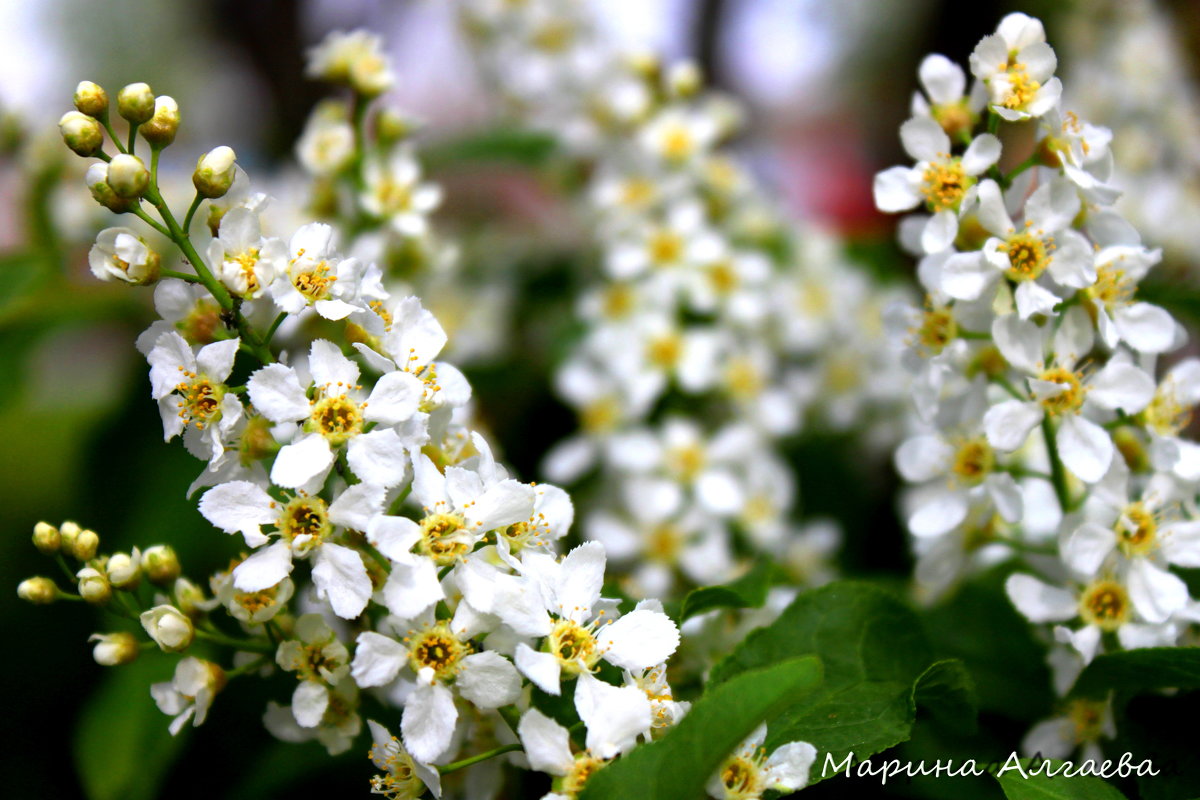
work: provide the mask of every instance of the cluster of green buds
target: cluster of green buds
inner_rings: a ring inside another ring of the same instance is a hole
[[[165,651],[176,652],[186,649],[194,637],[193,623],[186,610],[198,613],[203,600],[201,591],[181,576],[181,566],[175,551],[168,545],[156,545],[141,551],[135,547],[129,552],[100,553],[100,535],[72,521],[66,521],[58,526],[42,521],[35,524],[32,541],[40,553],[56,561],[72,590],[62,588],[54,579],[42,576],[28,578],[18,585],[18,597],[33,604],[46,605],[60,600],[81,601],[104,609],[121,618],[140,622],[151,641],[142,645],[134,633],[126,631],[93,635],[90,640],[96,642],[94,655],[97,662],[107,666],[128,663],[135,659],[142,648],[157,645]],[[173,598],[174,604],[160,603],[142,612],[149,604],[163,599],[163,590]]]

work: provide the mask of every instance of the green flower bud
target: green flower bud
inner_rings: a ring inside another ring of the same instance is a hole
[[[150,120],[155,112],[155,97],[150,87],[145,83],[134,83],[126,86],[119,91],[117,101],[118,113],[132,124],[139,125]]]
[[[154,148],[162,148],[168,146],[174,141],[180,122],[180,116],[178,106],[174,99],[166,95],[155,98],[155,109],[153,117],[139,128],[141,135]]]
[[[95,557],[100,543],[98,535],[92,530],[86,529],[79,532],[72,543],[71,554],[74,558],[80,561],[88,561]]]
[[[114,587],[121,590],[133,590],[139,585],[142,573],[141,562],[141,556],[136,546],[131,554],[121,553],[115,553],[108,560],[106,567],[107,578]]]
[[[192,182],[201,196],[212,199],[221,197],[227,193],[233,182],[235,175],[235,162],[236,156],[231,147],[219,146],[199,158]]]
[[[147,633],[164,652],[182,652],[192,643],[195,633],[191,620],[176,608],[168,605],[160,605],[141,613],[140,620]]]
[[[89,81],[82,81],[77,85],[74,95],[74,105],[78,111],[91,117],[102,118],[107,113],[109,101],[105,90],[96,83]]]
[[[687,99],[695,95],[702,87],[702,77],[698,65],[690,61],[684,61],[671,66],[667,78],[669,89],[674,96]]]
[[[34,528],[33,539],[34,546],[44,555],[53,555],[60,552],[62,538],[58,528],[43,521],[37,523]]]
[[[108,185],[118,197],[129,199],[139,198],[149,185],[150,175],[142,160],[135,155],[127,154],[120,154],[113,157],[108,165],[107,178]]]
[[[96,642],[93,652],[93,656],[96,662],[103,666],[115,666],[131,663],[138,657],[140,650],[138,640],[133,634],[126,632],[119,632],[108,634],[94,634],[88,638],[89,642]]]
[[[94,200],[102,206],[116,213],[122,213],[130,211],[138,202],[137,198],[130,199],[119,197],[108,184],[108,164],[102,163],[94,163],[88,168],[85,179]]]
[[[181,566],[175,551],[168,545],[156,545],[147,549],[142,555],[142,568],[147,578],[153,583],[160,586],[165,586],[176,580],[181,572]]]
[[[18,596],[23,600],[30,603],[40,605],[50,604],[56,600],[59,590],[52,579],[44,577],[34,577],[22,581],[18,587]]]
[[[84,157],[92,156],[101,150],[103,143],[103,133],[100,123],[92,117],[77,111],[69,111],[60,118],[59,129],[65,144],[78,155]]]
[[[112,597],[112,587],[106,575],[93,567],[85,567],[76,573],[79,594],[87,602],[96,605],[106,605]]]
[[[73,552],[74,541],[82,529],[78,524],[73,521],[64,521],[59,528],[61,541],[60,547],[63,551],[69,553]]]

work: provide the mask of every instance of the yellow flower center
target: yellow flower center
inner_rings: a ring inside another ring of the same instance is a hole
[[[189,379],[176,385],[175,392],[182,398],[177,402],[178,414],[185,424],[194,424],[199,430],[220,419],[220,409],[225,390],[223,384],[215,384],[206,377],[184,371],[184,376]]]
[[[963,441],[959,446],[954,458],[952,466],[952,472],[959,482],[968,486],[974,486],[980,484],[994,468],[996,455],[984,436],[980,436]]]
[[[465,528],[465,521],[461,515],[450,513],[437,513],[426,516],[420,523],[422,537],[417,546],[418,552],[429,557],[440,566],[448,566],[455,563],[469,552],[471,545],[469,533]]]
[[[1162,436],[1175,436],[1190,424],[1193,410],[1182,405],[1179,401],[1176,394],[1169,385],[1164,385],[1157,390],[1151,402],[1138,416],[1143,424],[1152,431]]]
[[[636,291],[629,284],[617,283],[606,288],[603,293],[602,300],[603,315],[611,319],[617,319],[625,317],[633,311],[637,297]]]
[[[332,526],[329,520],[325,501],[319,497],[304,495],[297,495],[285,505],[276,522],[276,527],[287,540],[291,541],[301,536],[311,536],[317,543],[331,532]]]
[[[1107,632],[1115,631],[1128,620],[1130,612],[1130,603],[1128,595],[1124,587],[1114,580],[1102,579],[1091,584],[1084,591],[1080,600],[1080,615],[1086,623],[1095,625]]]
[[[363,424],[362,406],[344,394],[323,398],[314,404],[310,416],[309,427],[322,435],[334,447],[341,445],[361,432]]]
[[[617,398],[610,396],[606,396],[590,403],[581,408],[579,412],[581,427],[587,432],[593,434],[601,434],[612,430],[621,419],[621,405]]]
[[[564,674],[568,676],[575,676],[586,670],[590,670],[600,659],[601,653],[594,636],[594,624],[586,627],[567,619],[556,621],[552,631],[546,641],[549,652],[556,657]]]
[[[681,335],[673,332],[654,337],[646,344],[646,358],[652,364],[662,369],[672,369],[679,361],[683,352],[683,341]]]
[[[438,680],[445,680],[453,676],[461,666],[460,660],[471,652],[470,645],[463,642],[451,632],[447,621],[441,621],[409,642],[409,658],[410,664],[415,672],[427,667],[432,669]]]
[[[1024,64],[1018,62],[1010,64],[1007,68],[1009,83],[1008,92],[1003,101],[1002,105],[1007,108],[1015,110],[1022,110],[1033,100],[1036,93],[1041,87],[1040,83],[1030,77]]]
[[[1083,404],[1087,389],[1083,384],[1083,377],[1081,373],[1071,371],[1063,367],[1055,367],[1044,371],[1039,375],[1039,379],[1043,381],[1058,384],[1063,387],[1058,393],[1043,397],[1039,400],[1046,412],[1055,416],[1078,413]]]
[[[941,126],[945,133],[953,139],[957,139],[962,132],[970,130],[974,125],[974,116],[968,107],[966,99],[944,104],[936,104],[931,106],[931,115]]]
[[[321,261],[311,267],[291,274],[293,286],[305,297],[311,302],[324,299],[327,295],[332,284],[339,279],[335,276],[330,274],[331,269],[327,261]]]
[[[1085,291],[1088,296],[1096,303],[1103,306],[1110,312],[1119,307],[1125,306],[1132,302],[1136,289],[1136,282],[1122,269],[1116,268],[1111,263],[1097,268],[1097,281]]]
[[[671,473],[684,481],[692,481],[705,467],[707,459],[703,448],[698,444],[689,444],[670,448],[666,454],[667,466]]]
[[[587,750],[576,756],[575,760],[567,774],[555,782],[557,791],[571,798],[575,798],[583,789],[590,778],[608,762],[591,755]]]
[[[920,349],[925,353],[933,355],[940,354],[944,349],[957,335],[957,325],[952,311],[948,309],[928,309],[923,314],[921,320],[914,333],[916,342]]]
[[[257,293],[262,287],[255,269],[259,257],[260,249],[252,247],[237,254],[233,260],[241,268],[246,284],[246,294],[251,295]]]
[[[730,394],[737,399],[750,400],[759,396],[765,387],[766,379],[761,370],[748,358],[735,358],[730,361],[725,370],[725,384]]]
[[[1099,739],[1103,731],[1106,706],[1105,701],[1100,701],[1084,699],[1076,699],[1069,702],[1066,714],[1073,724],[1073,730],[1076,743],[1095,741]]]
[[[724,788],[726,800],[749,800],[760,797],[767,787],[764,784],[760,759],[761,754],[747,753],[739,753],[728,760],[721,770],[721,783]]]
[[[648,244],[649,257],[653,265],[659,267],[671,265],[678,261],[683,254],[684,244],[682,237],[669,230],[658,230],[651,235]]]
[[[663,156],[667,159],[676,162],[685,160],[692,155],[695,149],[695,142],[690,132],[682,124],[672,124],[662,134],[662,138],[660,144]]]
[[[1006,243],[999,245],[998,250],[1007,254],[1010,264],[1006,274],[1011,280],[1018,282],[1034,280],[1042,274],[1052,261],[1052,256],[1048,253],[1055,248],[1050,238],[1045,240],[1026,231],[1010,236]]]
[[[1118,545],[1126,556],[1145,555],[1155,549],[1157,536],[1157,517],[1140,501],[1128,505],[1118,519],[1114,529],[1118,536]]]
[[[974,178],[966,174],[959,158],[950,159],[946,153],[946,160],[931,162],[924,172],[922,179],[921,192],[929,209],[934,212],[946,210],[957,210],[966,191],[974,182]]]

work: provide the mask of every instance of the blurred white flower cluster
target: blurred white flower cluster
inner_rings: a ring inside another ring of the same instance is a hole
[[[730,579],[751,557],[767,555],[803,582],[827,580],[839,535],[833,523],[796,524],[797,485],[780,443],[810,423],[840,430],[867,427],[882,409],[896,410],[905,391],[904,374],[889,352],[880,319],[893,294],[878,288],[846,257],[837,240],[782,218],[752,175],[725,146],[741,125],[741,109],[730,99],[705,91],[699,69],[689,61],[667,66],[654,54],[622,52],[599,31],[580,3],[545,0],[516,4],[480,0],[463,4],[463,20],[497,89],[527,126],[552,133],[569,155],[586,165],[585,216],[603,274],[578,302],[585,332],[556,375],[557,391],[578,414],[580,431],[550,451],[543,468],[553,481],[572,483],[598,470],[599,484],[583,522],[585,536],[605,543],[613,559],[628,565],[627,591],[637,595],[660,596]]]
[[[1183,435],[1200,395],[1200,361],[1188,357],[1160,375],[1160,358],[1183,344],[1184,330],[1164,309],[1137,299],[1138,285],[1162,254],[1144,245],[1133,225],[1116,210],[1109,131],[1080,119],[1063,104],[1054,57],[1039,20],[1013,13],[976,47],[970,61],[972,87],[962,69],[940,55],[928,56],[919,68],[922,89],[913,99],[913,117],[900,128],[904,148],[916,163],[887,169],[875,177],[875,200],[884,211],[917,210],[900,224],[903,244],[920,257],[919,278],[928,296],[922,307],[893,307],[888,321],[914,379],[913,396],[924,429],[900,444],[896,467],[914,485],[902,502],[918,556],[916,579],[931,596],[939,596],[970,571],[1016,557],[1024,560],[1005,585],[1012,603],[1033,623],[1050,625],[1057,690],[1065,693],[1082,667],[1103,651],[1182,644],[1200,611],[1175,568],[1200,566],[1200,527],[1194,500],[1200,480],[1200,446]],[[1058,758],[1081,746],[1094,755],[1098,736],[1113,734],[1103,704],[1073,700],[1066,716],[1035,727],[1025,748]]]

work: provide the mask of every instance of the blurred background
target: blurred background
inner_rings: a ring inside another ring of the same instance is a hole
[[[16,600],[16,583],[53,567],[28,544],[34,522],[73,519],[99,532],[108,550],[168,541],[177,549],[188,573],[201,576],[228,561],[237,544],[217,537],[183,493],[199,467],[178,445],[165,446],[134,338],[154,317],[149,294],[93,281],[85,265],[99,221],[82,180],[83,163],[63,148],[55,125],[80,78],[110,89],[141,80],[178,99],[184,124],[162,167],[186,180],[197,155],[220,143],[231,145],[250,175],[286,170],[307,114],[330,89],[304,79],[304,51],[331,30],[365,27],[385,35],[399,81],[387,101],[424,121],[421,146],[447,197],[437,223],[463,236],[464,256],[486,270],[508,270],[521,302],[568,310],[581,280],[565,256],[574,233],[552,193],[521,165],[464,157],[461,143],[494,125],[496,111],[457,26],[454,3],[413,0],[256,0],[106,0],[0,0],[0,279],[0,587],[0,617],[9,654],[0,675],[16,696],[6,720],[11,742],[0,753],[8,798],[283,797],[302,781],[308,794],[367,785],[362,752],[328,760],[318,746],[277,744],[260,725],[260,697],[240,685],[223,694],[211,724],[171,739],[144,686],[169,676],[173,662],[151,655],[111,675],[93,662],[86,637],[109,623],[75,607],[30,608]],[[1073,109],[1117,131],[1119,165],[1150,244],[1165,247],[1167,273],[1188,286],[1200,253],[1200,229],[1184,209],[1199,208],[1200,142],[1195,91],[1200,39],[1200,8],[1193,2],[984,2],[843,0],[596,0],[602,22],[620,42],[698,61],[710,84],[737,97],[747,109],[748,127],[738,149],[792,213],[840,233],[863,262],[902,281],[913,267],[893,243],[894,222],[874,211],[870,185],[874,172],[905,160],[898,141],[923,53],[940,52],[963,65],[976,43],[1008,11],[1020,10],[1045,20]],[[547,448],[573,428],[573,417],[549,392],[552,333],[532,322],[513,322],[509,348],[465,360],[482,412],[520,476],[532,479]],[[884,458],[869,480],[833,455],[845,451],[837,439],[816,436],[794,452],[807,515],[836,515],[846,528],[845,570],[903,580],[912,567],[891,505],[894,482]],[[1152,298],[1194,322],[1200,299],[1173,286],[1170,299]],[[508,237],[502,247],[472,246],[472,232],[483,219]],[[1116,82],[1093,79],[1099,64]]]

